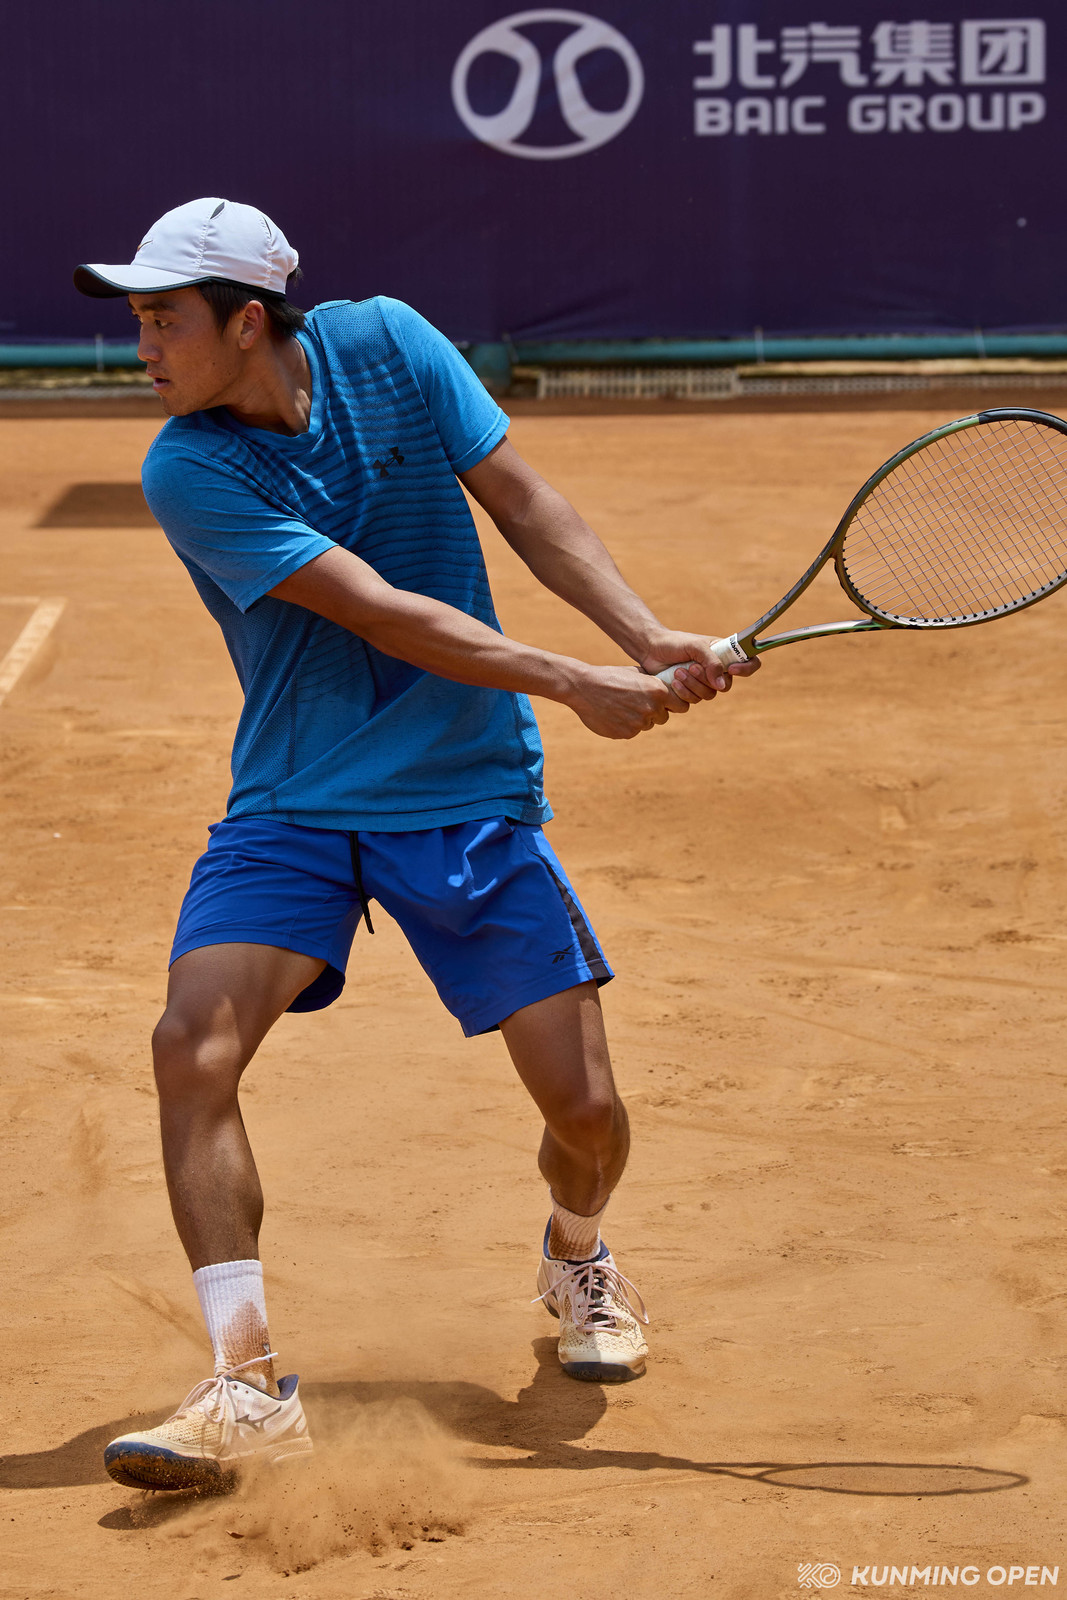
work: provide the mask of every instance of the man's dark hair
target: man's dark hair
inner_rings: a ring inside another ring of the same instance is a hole
[[[211,280],[194,285],[210,306],[220,331],[225,329],[233,315],[254,299],[263,304],[268,320],[270,335],[278,340],[291,337],[303,329],[306,314],[284,296],[224,280]],[[287,290],[293,288],[303,276],[298,266],[287,278]]]

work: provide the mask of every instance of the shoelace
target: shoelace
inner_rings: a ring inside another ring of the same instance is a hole
[[[554,1294],[561,1306],[569,1304],[572,1318],[579,1331],[584,1332],[614,1326],[621,1327],[627,1318],[648,1325],[649,1317],[642,1297],[634,1284],[620,1273],[616,1267],[606,1262],[591,1261],[572,1265],[548,1290],[531,1302],[535,1304]]]
[[[225,1369],[209,1379],[203,1380],[192,1389],[177,1409],[165,1422],[173,1421],[205,1401],[203,1408],[206,1416],[213,1421],[222,1422],[228,1408],[233,1410],[233,1398],[226,1381],[235,1374],[262,1361],[277,1359],[277,1352],[269,1352],[265,1355]]]

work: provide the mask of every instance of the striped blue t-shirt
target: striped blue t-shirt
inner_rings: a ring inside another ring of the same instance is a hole
[[[310,827],[410,831],[496,815],[535,824],[551,816],[542,793],[543,750],[526,696],[455,683],[381,653],[355,634],[299,606],[271,597],[270,589],[336,543],[355,552],[392,586],[441,600],[499,630],[475,526],[456,475],[481,461],[506,433],[508,420],[452,345],[412,309],[392,299],[326,302],[310,314],[301,340],[312,370],[312,409],[307,432],[291,437],[243,425],[222,408],[168,420],[149,451],[142,473],[146,499],[224,635],[246,697],[233,748],[229,816],[263,816]]]

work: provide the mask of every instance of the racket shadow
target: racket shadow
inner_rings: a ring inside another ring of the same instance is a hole
[[[456,1381],[391,1381],[309,1384],[304,1391],[313,1432],[317,1414],[401,1400],[418,1402],[448,1434],[469,1444],[526,1451],[510,1458],[468,1456],[471,1466],[488,1471],[570,1470],[584,1472],[613,1468],[633,1472],[665,1472],[736,1479],[780,1489],[871,1497],[956,1496],[1021,1488],[1030,1481],[1024,1474],[994,1467],[957,1463],[899,1462],[872,1460],[824,1461],[707,1461],[653,1451],[595,1448],[574,1442],[588,1436],[610,1407],[609,1393],[596,1385],[575,1382],[560,1369],[554,1337],[532,1341],[538,1369],[512,1402],[483,1385]]]

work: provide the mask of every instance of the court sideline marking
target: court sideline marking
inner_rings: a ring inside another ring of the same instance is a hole
[[[15,686],[33,657],[44,643],[65,608],[66,598],[42,600],[38,597],[16,596],[12,597],[0,597],[0,603],[34,606],[34,611],[5,656],[0,661],[0,706]]]

